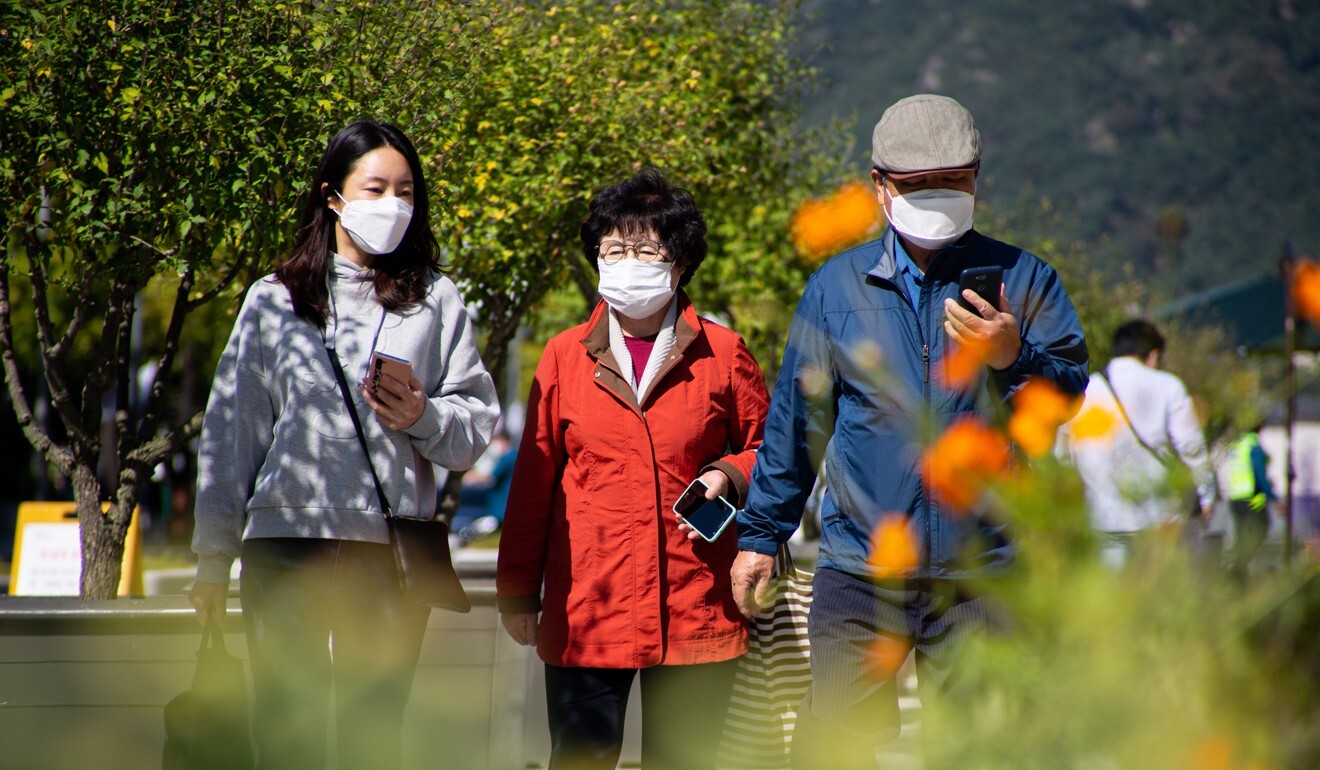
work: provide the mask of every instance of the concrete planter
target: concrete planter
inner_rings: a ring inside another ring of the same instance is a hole
[[[12,769],[83,768],[87,770],[137,770],[161,766],[164,704],[190,686],[201,633],[185,597],[165,596],[97,602],[68,598],[0,597],[0,765]],[[545,760],[542,754],[544,722],[528,723],[529,689],[538,688],[534,698],[541,701],[539,667],[530,649],[516,646],[500,628],[491,584],[475,580],[467,586],[475,608],[469,615],[432,611],[404,733],[407,768],[459,768],[463,770],[519,770]],[[230,606],[226,642],[233,655],[247,659],[241,617],[236,603]],[[543,714],[543,703],[533,703],[532,710]]]

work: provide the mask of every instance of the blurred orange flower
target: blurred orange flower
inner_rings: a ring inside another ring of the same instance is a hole
[[[880,634],[870,646],[869,654],[871,661],[876,665],[871,671],[875,678],[881,681],[889,679],[896,675],[908,656],[912,648],[911,641],[907,638]]]
[[[1070,427],[1072,438],[1084,441],[1088,440],[1107,439],[1112,435],[1118,424],[1117,416],[1106,409],[1098,407],[1090,407],[1084,409]]]
[[[868,561],[877,577],[899,577],[909,574],[916,568],[919,558],[919,546],[908,525],[907,517],[897,512],[884,516],[871,535],[871,552]]]
[[[1292,281],[1293,299],[1299,315],[1308,320],[1313,324],[1320,325],[1320,266],[1308,260],[1301,260],[1295,265]]]
[[[1052,449],[1058,428],[1075,414],[1077,400],[1066,395],[1048,380],[1037,377],[1030,380],[1013,398],[1014,411],[1008,425],[1009,435],[1030,457],[1041,457]]]
[[[801,204],[794,213],[790,225],[790,235],[798,251],[813,260],[822,259],[858,242],[878,227],[880,209],[875,193],[871,186],[862,182],[847,182],[826,198],[808,200]]]
[[[1008,468],[1010,459],[1008,442],[1002,433],[987,426],[975,419],[968,418],[953,423],[925,453],[922,470],[927,489],[957,509],[966,511],[976,504],[987,483],[1003,475]]]
[[[1211,736],[1202,739],[1191,750],[1188,764],[1189,770],[1229,770],[1233,767],[1234,745],[1229,739],[1217,736]]]
[[[951,352],[942,359],[941,364],[936,371],[937,380],[944,387],[952,390],[965,391],[973,386],[978,382],[990,352],[988,343],[972,341],[966,343],[952,346]]]

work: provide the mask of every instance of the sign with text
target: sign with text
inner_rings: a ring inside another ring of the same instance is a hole
[[[30,596],[78,596],[82,562],[79,529],[75,502],[24,502],[19,505],[10,581],[10,594]],[[128,531],[118,592],[120,596],[142,594],[141,543],[138,512],[135,508]]]

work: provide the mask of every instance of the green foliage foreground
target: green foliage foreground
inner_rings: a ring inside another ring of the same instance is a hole
[[[1314,629],[1320,614],[1320,580],[1313,561],[1280,571],[1262,570],[1248,589],[1231,582],[1217,564],[1194,563],[1175,529],[1149,533],[1123,570],[1101,563],[1098,540],[1089,529],[1078,480],[1070,470],[1047,459],[996,491],[1000,508],[1011,513],[1020,544],[1020,568],[1009,577],[981,587],[1000,604],[1002,628],[968,645],[951,691],[924,701],[922,727],[926,769],[1021,768],[1100,770],[1236,770],[1317,766],[1320,746],[1312,730],[1320,708],[1315,672],[1320,661]]]

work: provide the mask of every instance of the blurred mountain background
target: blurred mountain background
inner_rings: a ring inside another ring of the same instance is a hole
[[[806,125],[820,127],[837,118],[841,131],[852,138],[847,161],[863,176],[869,168],[870,131],[885,107],[905,95],[929,91],[955,97],[974,113],[983,140],[982,201],[998,213],[1044,207],[1058,213],[1064,236],[1079,242],[1103,263],[1126,267],[1148,280],[1153,294],[1171,299],[1261,273],[1274,273],[1287,239],[1300,256],[1320,253],[1320,3],[1303,0],[1079,0],[1075,2],[891,0],[803,0],[803,35],[794,45],[820,70],[818,89],[806,96]]]

